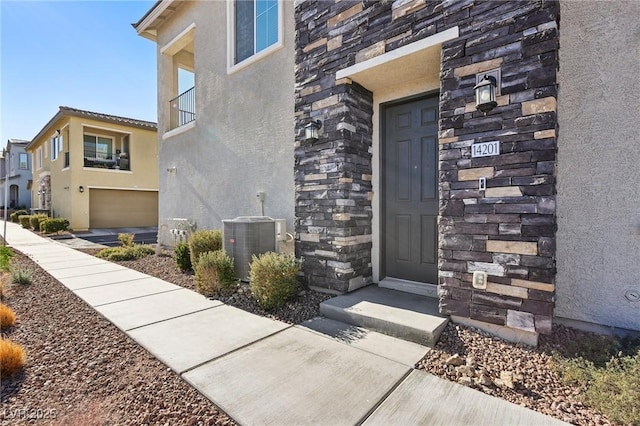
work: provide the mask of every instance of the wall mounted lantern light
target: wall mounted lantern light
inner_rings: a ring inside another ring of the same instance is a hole
[[[476,109],[486,114],[488,112],[497,106],[496,97],[496,91],[497,81],[495,77],[490,75],[485,75],[479,83],[474,87],[476,100]]]
[[[309,141],[313,140],[314,141],[319,139],[319,131],[322,126],[322,122],[319,120],[312,120],[304,127],[305,133],[305,140]]]
[[[83,193],[85,189],[84,186],[80,185],[79,188],[78,187],[80,193]]]

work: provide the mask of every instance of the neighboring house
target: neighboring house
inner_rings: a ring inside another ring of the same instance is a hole
[[[5,179],[8,178],[8,202],[7,207],[11,209],[23,208],[28,209],[31,207],[31,199],[30,186],[32,177],[31,166],[31,161],[28,154],[25,149],[29,141],[17,139],[8,139],[7,146],[3,149],[0,170],[0,197],[2,197],[0,204],[4,206],[5,194]],[[6,172],[7,158],[8,160],[8,176]]]
[[[25,149],[32,154],[33,167],[32,208],[40,210],[45,210],[55,217],[64,217],[68,219],[73,230],[80,231],[95,228],[147,226],[158,226],[158,175],[156,123],[60,106],[58,113],[48,122]]]
[[[637,22],[640,4],[633,2],[598,3],[493,1],[279,1],[278,40],[284,46],[250,54],[264,44],[259,38],[262,13],[275,2],[247,1],[183,3],[165,0],[158,2],[135,26],[139,34],[158,42],[160,168],[174,171],[161,177],[161,222],[172,217],[189,217],[201,227],[219,227],[221,219],[255,212],[254,192],[267,188],[267,215],[295,219],[295,252],[302,258],[306,282],[313,288],[341,294],[372,283],[405,291],[440,297],[440,310],[457,321],[528,340],[550,331],[553,319],[587,327],[599,325],[640,330],[640,210],[640,155],[637,126],[640,118],[637,44]],[[195,109],[171,122],[170,109],[182,110],[179,68],[195,70]],[[475,86],[487,75],[496,78],[496,107],[485,113],[476,110]],[[304,127],[319,119],[322,124],[319,139],[305,139]],[[487,273],[487,280],[473,282],[474,272]],[[496,155],[478,149],[486,141]]]

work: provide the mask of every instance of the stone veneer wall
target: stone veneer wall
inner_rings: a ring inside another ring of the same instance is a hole
[[[371,283],[372,199],[371,173],[372,93],[348,79],[335,81],[336,71],[456,26],[460,36],[442,45],[440,108],[440,210],[439,229],[440,309],[444,313],[541,333],[550,330],[553,307],[555,268],[555,200],[556,116],[559,4],[542,0],[515,2],[464,0],[429,2],[423,0],[371,1],[296,1],[296,138],[295,159],[297,255],[305,258],[303,271],[308,284],[341,293]],[[497,107],[485,116],[474,108],[474,89],[476,74],[498,68],[502,77]],[[475,142],[500,140],[501,156],[470,159],[470,145]],[[304,141],[303,126],[311,119],[323,120],[322,138],[316,144]],[[471,277],[474,270],[486,270],[490,276],[487,290],[472,289]],[[487,191],[478,191],[479,177],[487,177]]]

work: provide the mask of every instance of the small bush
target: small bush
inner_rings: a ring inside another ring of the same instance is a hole
[[[45,220],[40,223],[41,230],[45,233],[50,234],[68,230],[69,228],[69,221],[64,218],[50,218]]]
[[[18,218],[20,224],[23,228],[30,229],[31,227],[31,215],[19,215]]]
[[[121,233],[119,234],[118,235],[118,239],[124,248],[125,247],[129,247],[134,245],[134,234],[128,233]]]
[[[127,261],[140,259],[155,253],[155,249],[151,245],[135,244],[130,246],[116,247],[112,247],[104,249],[97,253],[96,257],[111,261]]]
[[[251,289],[258,304],[265,309],[273,309],[282,306],[288,301],[296,297],[298,290],[297,275],[301,267],[293,256],[271,252],[262,254],[258,257],[254,255],[250,267],[250,283]]]
[[[48,216],[45,214],[37,214],[35,215],[31,215],[30,218],[30,224],[34,231],[40,231],[40,225],[43,221],[48,219]]]
[[[5,271],[9,271],[10,269],[10,261],[13,256],[14,256],[13,252],[9,247],[5,246],[0,246],[0,270]]]
[[[235,274],[233,264],[233,260],[222,250],[206,252],[201,254],[195,267],[195,272],[196,290],[200,293],[208,297],[220,295],[225,293],[232,289],[235,281]]]
[[[0,302],[0,329],[4,329],[13,326],[15,322],[16,317],[14,311],[8,306]]]
[[[197,265],[198,257],[203,253],[216,251],[222,249],[222,232],[219,230],[203,230],[194,232],[189,240],[189,244],[191,260],[192,265]]]
[[[24,215],[28,215],[29,213],[28,211],[24,210],[18,210],[14,212],[10,215],[10,217],[11,221],[15,223],[19,223],[19,216]]]
[[[625,338],[620,340],[609,336],[592,335],[569,343],[563,352],[554,354],[554,365],[565,383],[572,385],[578,383],[586,387],[586,391],[582,397],[584,402],[605,414],[609,419],[618,424],[640,425],[640,363],[640,338]]]
[[[192,264],[191,262],[189,244],[186,242],[181,242],[177,244],[174,250],[176,263],[179,269],[183,271],[187,271],[192,269]]]
[[[23,285],[30,285],[32,282],[32,275],[31,271],[24,269],[15,269],[11,271],[12,276],[11,280],[12,284]]]
[[[0,375],[5,377],[10,376],[19,371],[23,367],[26,360],[25,350],[19,345],[14,343],[7,339],[0,338]]]

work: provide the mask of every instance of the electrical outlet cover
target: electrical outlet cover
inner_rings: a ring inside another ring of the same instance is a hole
[[[487,272],[483,271],[475,271],[473,274],[472,286],[475,288],[480,289],[486,289],[487,285]]]

